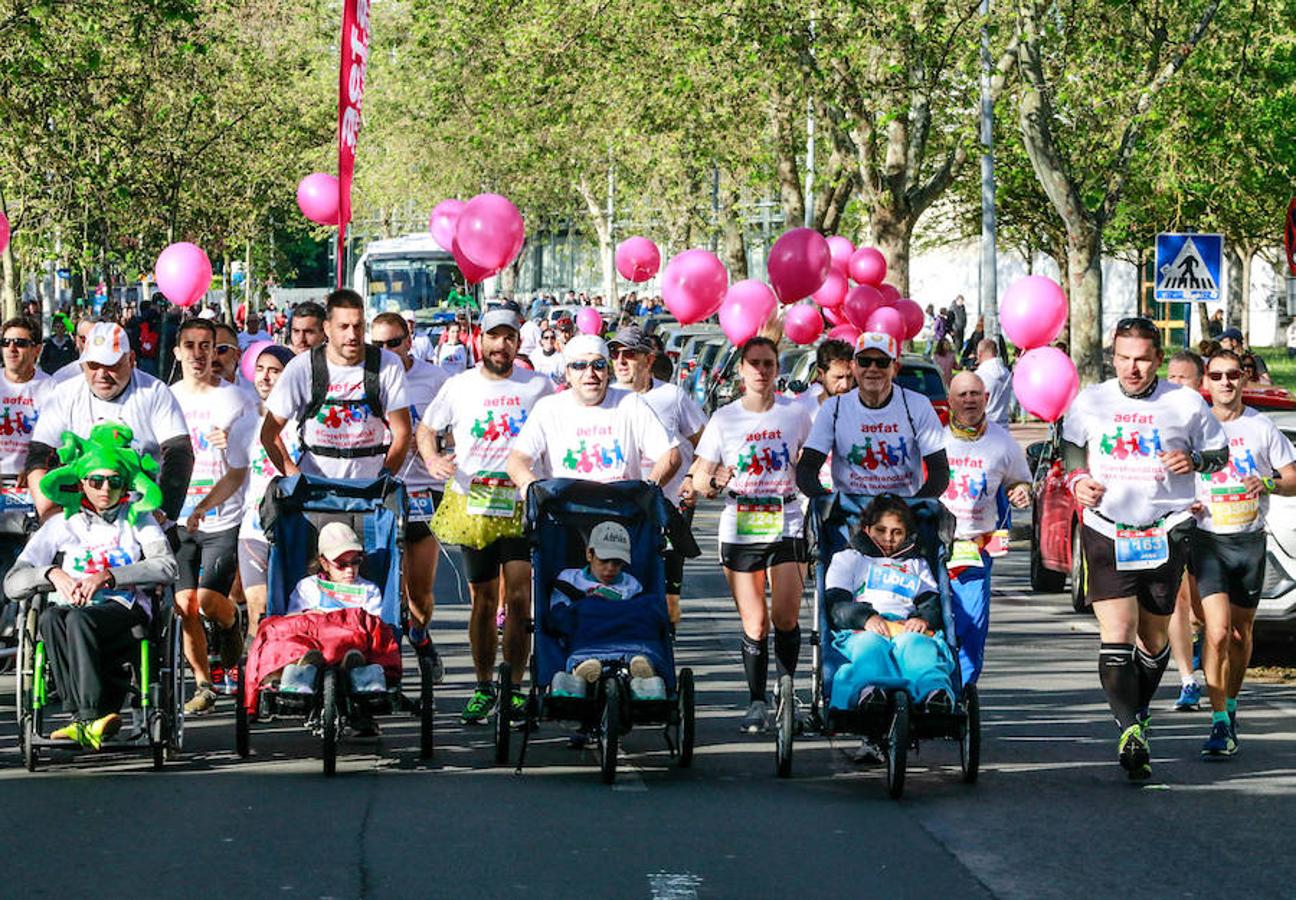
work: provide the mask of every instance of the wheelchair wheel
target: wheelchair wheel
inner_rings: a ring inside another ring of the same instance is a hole
[[[894,696],[895,710],[891,729],[888,739],[886,776],[889,796],[893,799],[899,799],[903,793],[905,780],[910,729],[910,704],[908,694],[902,690],[897,690]]]
[[[694,675],[691,668],[684,668],[679,673],[678,679],[679,749],[678,766],[689,767],[693,761],[696,728],[695,721],[695,690]]]
[[[339,724],[339,715],[337,689],[337,669],[330,667],[325,670],[323,677],[321,708],[323,770],[326,776],[335,775]]]
[[[35,772],[39,765],[39,755],[34,743],[35,727],[33,717],[29,714],[24,714],[21,719],[19,739],[21,743],[22,755],[24,765],[29,772]]]
[[[976,684],[966,686],[964,693],[966,712],[966,719],[960,743],[960,756],[963,782],[969,784],[976,783],[979,774],[980,752],[980,718],[979,697]]]
[[[795,707],[793,681],[791,675],[785,674],[780,677],[778,684],[778,702],[775,716],[776,738],[776,769],[778,778],[787,778],[791,776],[795,720]]]
[[[498,669],[496,722],[495,723],[495,765],[505,765],[509,762],[510,748],[510,713],[513,688],[511,666],[508,662],[502,662]]]
[[[250,724],[245,702],[244,670],[246,663],[246,656],[240,662],[238,670],[238,676],[235,683],[236,727],[235,731],[236,745],[236,752],[240,758],[247,758],[250,754]]]
[[[434,716],[435,712],[434,695],[434,684],[430,659],[420,656],[418,662],[420,677],[420,757],[427,760],[433,756],[434,742]]]
[[[605,700],[601,726],[602,731],[600,747],[600,769],[603,783],[611,785],[615,781],[618,749],[622,726],[622,689],[620,680],[614,677],[606,680]]]

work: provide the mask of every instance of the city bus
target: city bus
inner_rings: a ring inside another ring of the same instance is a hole
[[[353,288],[365,299],[368,318],[383,312],[401,312],[412,309],[418,326],[428,327],[455,309],[446,304],[452,289],[481,298],[479,287],[466,288],[464,279],[452,255],[435,243],[430,234],[423,233],[370,241],[356,262],[353,277]]]

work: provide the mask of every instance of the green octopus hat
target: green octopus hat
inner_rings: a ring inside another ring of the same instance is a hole
[[[58,454],[61,466],[48,472],[40,481],[40,490],[53,502],[63,508],[65,516],[70,517],[81,509],[83,496],[80,481],[89,473],[99,470],[112,470],[123,476],[129,489],[138,495],[127,511],[127,522],[136,524],[140,515],[158,509],[162,501],[161,491],[155,480],[159,466],[153,457],[141,456],[129,446],[134,434],[128,426],[118,423],[103,423],[93,427],[88,437],[84,439],[69,431],[64,432]]]

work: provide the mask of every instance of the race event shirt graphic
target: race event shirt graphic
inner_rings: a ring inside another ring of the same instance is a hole
[[[38,369],[31,379],[21,384],[12,383],[5,374],[0,373],[0,475],[17,475],[23,470],[31,437],[39,420],[40,410],[53,386],[48,376]]]
[[[382,593],[375,584],[362,579],[350,584],[335,583],[318,575],[305,578],[298,583],[289,600],[288,612],[293,613],[316,611],[324,612],[343,609],[360,608],[376,616],[382,616]]]
[[[260,507],[270,481],[281,474],[271,461],[260,438],[264,416],[254,418],[250,415],[245,418],[251,427],[243,429],[242,439],[248,450],[248,475],[244,495],[244,514],[240,530],[240,538],[265,540],[260,518]],[[297,423],[289,419],[281,433],[281,438],[287,449],[289,458],[296,464],[301,458]]]
[[[944,448],[944,430],[929,400],[923,395],[895,385],[887,404],[877,409],[866,407],[856,391],[830,399],[821,406],[806,446],[832,456],[833,485],[836,489],[855,494],[875,495],[888,492],[912,497],[922,485],[922,458]]]
[[[249,467],[248,446],[241,423],[243,416],[252,414],[246,406],[244,394],[238,388],[228,385],[195,392],[182,382],[171,387],[184,415],[194,452],[195,461],[180,518],[185,520],[229,470]],[[198,526],[201,532],[216,532],[235,527],[242,516],[244,487],[237,491],[218,506],[207,511]],[[213,430],[226,431],[226,445],[223,450],[213,445],[211,438]]]
[[[81,512],[66,518],[60,516],[50,520],[30,539],[19,559],[38,567],[47,566],[61,553],[60,568],[76,580],[140,561],[144,558],[143,545],[165,543],[166,539],[161,530],[154,522],[141,520],[139,527],[129,525],[125,514],[120,512],[112,523],[96,515]],[[148,612],[152,607],[145,592],[132,589],[102,590],[95,595],[95,602],[117,602],[129,607],[138,603]],[[49,596],[55,603],[66,603],[56,591]]]
[[[825,581],[826,589],[842,589],[852,594],[858,602],[868,602],[879,615],[906,619],[917,611],[917,600],[925,594],[939,589],[926,561],[920,558],[896,559],[863,555],[853,547],[834,554]]]
[[[962,440],[948,433],[945,446],[950,472],[950,482],[941,498],[942,504],[955,515],[957,522],[956,538],[968,539],[994,531],[998,526],[1000,487],[1021,483],[1029,484],[1032,479],[1023,453],[1013,438],[1000,426],[988,421],[984,434],[974,440]]]
[[[1215,533],[1242,533],[1262,530],[1268,510],[1267,491],[1251,497],[1244,480],[1251,475],[1263,479],[1272,477],[1275,472],[1296,461],[1296,451],[1271,419],[1250,408],[1245,408],[1239,417],[1221,423],[1229,443],[1229,462],[1224,468],[1214,473],[1197,475],[1197,500],[1202,506],[1198,526]]]
[[[641,477],[641,454],[658,458],[670,452],[677,442],[669,436],[651,409],[636,393],[609,390],[601,403],[590,407],[582,404],[571,391],[543,399],[536,406],[518,438],[515,449],[531,458],[537,472],[545,472],[554,477],[575,477],[604,483]]]

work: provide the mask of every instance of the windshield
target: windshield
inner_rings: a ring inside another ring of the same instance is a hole
[[[904,364],[895,381],[904,387],[922,393],[930,399],[946,399],[947,395],[945,386],[938,370],[934,367]]]
[[[428,258],[383,258],[367,261],[369,305],[371,309],[381,312],[422,311],[434,309],[443,305],[456,283],[462,284],[462,277],[453,262]],[[418,320],[430,319],[430,313],[415,316]]]

